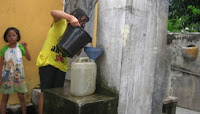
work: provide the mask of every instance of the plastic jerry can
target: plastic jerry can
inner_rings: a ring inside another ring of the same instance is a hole
[[[94,93],[96,88],[96,82],[97,68],[96,63],[87,57],[82,57],[75,59],[75,60],[71,65],[71,76],[70,91],[71,95],[76,96],[86,96]]]

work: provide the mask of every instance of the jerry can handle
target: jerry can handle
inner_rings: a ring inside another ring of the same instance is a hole
[[[74,61],[79,62],[90,62],[91,60],[87,57],[80,57],[82,58],[78,58]]]

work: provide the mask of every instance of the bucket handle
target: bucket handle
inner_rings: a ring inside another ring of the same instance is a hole
[[[87,57],[82,57],[75,60],[77,62],[91,62],[91,60]]]

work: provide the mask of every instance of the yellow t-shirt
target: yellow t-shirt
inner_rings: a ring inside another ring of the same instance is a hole
[[[47,37],[42,49],[39,54],[37,58],[37,64],[35,64],[39,67],[50,65],[51,65],[59,69],[64,72],[66,72],[69,68],[67,57],[64,57],[60,51],[58,50],[57,46],[56,46],[58,42],[60,37],[62,36],[64,32],[67,27],[67,23],[66,19],[61,19],[61,20],[53,24],[50,29],[47,35]]]

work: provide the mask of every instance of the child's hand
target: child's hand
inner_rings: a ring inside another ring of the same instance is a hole
[[[20,43],[24,46],[22,47],[27,47],[27,43],[23,42]]]
[[[32,60],[31,59],[31,56],[29,52],[27,47],[27,43],[23,42],[21,42],[21,43],[25,49],[26,51],[25,56],[28,61]]]
[[[76,17],[72,16],[69,22],[69,23],[74,27],[80,26],[78,19]]]

